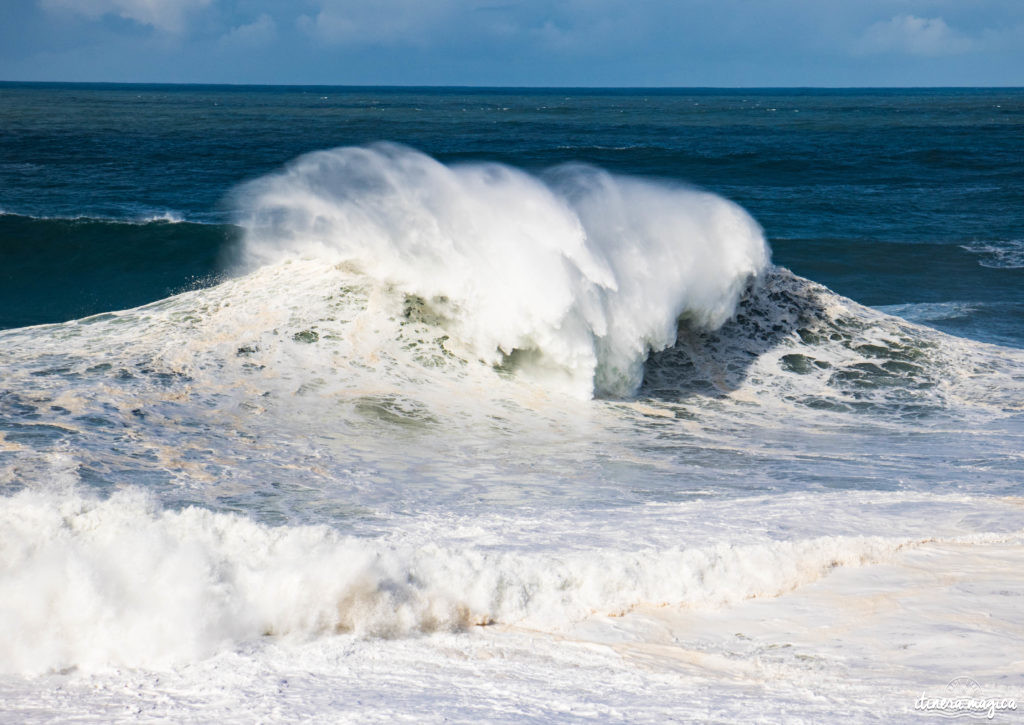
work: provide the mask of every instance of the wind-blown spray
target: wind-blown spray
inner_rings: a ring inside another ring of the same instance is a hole
[[[580,396],[631,394],[641,384],[646,354],[673,345],[680,316],[703,328],[717,328],[731,316],[745,287],[765,270],[770,256],[759,225],[740,207],[713,194],[657,182],[622,177],[582,164],[555,168],[541,178],[495,163],[448,166],[401,145],[382,144],[321,151],[300,157],[283,171],[249,183],[240,193],[240,221],[246,230],[241,263],[248,267],[295,258],[313,258],[359,270],[406,293],[423,298],[478,358],[497,365],[511,358],[534,374],[563,379]]]

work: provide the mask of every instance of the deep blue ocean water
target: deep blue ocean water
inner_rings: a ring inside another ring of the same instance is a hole
[[[1019,89],[811,90],[628,90],[171,86],[0,83],[0,244],[0,327],[13,327],[59,321],[140,304],[217,279],[238,228],[232,227],[230,193],[238,184],[276,169],[306,151],[385,140],[406,144],[447,163],[490,159],[536,172],[564,162],[586,162],[620,173],[671,179],[719,193],[745,207],[765,227],[775,262],[867,305],[879,306],[958,335],[1020,347],[1024,342],[1024,91]]]

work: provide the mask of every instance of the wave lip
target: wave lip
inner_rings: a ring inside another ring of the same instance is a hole
[[[558,167],[539,177],[495,163],[446,166],[419,152],[392,143],[319,151],[299,158],[282,171],[249,183],[237,192],[238,220],[246,231],[240,254],[243,268],[311,258],[353,269],[422,300],[478,359],[559,381],[579,396],[631,394],[641,385],[645,355],[674,344],[680,316],[696,327],[715,329],[730,318],[743,291],[769,264],[769,252],[759,225],[740,207],[712,194],[652,181],[618,176],[584,164]]]

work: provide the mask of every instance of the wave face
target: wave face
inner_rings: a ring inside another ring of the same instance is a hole
[[[210,284],[219,274],[219,259],[223,247],[230,243],[238,230],[226,225],[210,225],[183,221],[171,213],[138,220],[87,218],[38,218],[0,212],[0,329],[59,322],[148,303],[186,289]]]
[[[280,173],[254,181],[238,194],[243,209],[238,220],[246,230],[240,258],[244,268],[291,259],[316,259],[357,270],[419,298],[481,359],[493,364],[511,363],[524,372],[560,378],[576,395],[627,395],[639,388],[647,354],[673,345],[680,316],[698,328],[714,329],[730,318],[743,291],[765,271],[770,256],[759,225],[740,207],[714,195],[671,185],[618,176],[584,165],[560,166],[539,177],[498,164],[444,165],[421,153],[396,145],[380,144],[363,148],[341,148],[302,156]]]

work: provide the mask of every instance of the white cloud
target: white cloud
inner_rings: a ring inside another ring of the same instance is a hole
[[[268,14],[264,13],[251,23],[242,25],[234,28],[222,36],[220,40],[221,45],[227,48],[252,48],[267,45],[275,39],[277,34],[277,27],[275,21]]]
[[[931,18],[922,18],[911,15],[894,16],[891,20],[876,23],[869,27],[863,35],[856,49],[863,53],[894,53],[924,56],[937,56],[961,54],[974,49],[975,41],[951,28],[941,17]]]
[[[109,13],[167,32],[176,33],[184,30],[187,15],[194,10],[202,8],[210,4],[212,0],[41,0],[42,7],[49,11],[66,12],[83,16],[90,19],[97,19]]]

